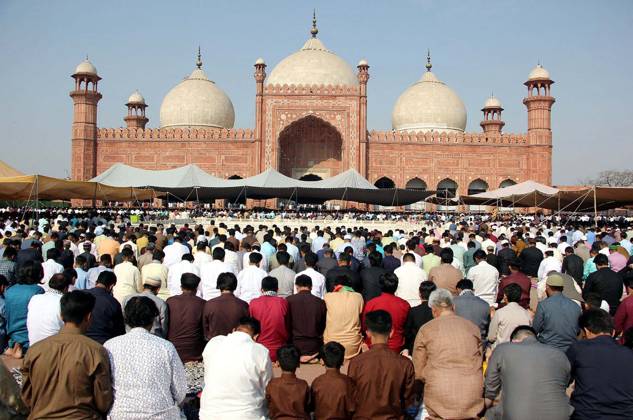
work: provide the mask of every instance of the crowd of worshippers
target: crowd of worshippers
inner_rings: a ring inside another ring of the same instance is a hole
[[[500,418],[523,419],[633,419],[633,263],[629,230],[606,226],[590,229],[574,226],[447,223],[408,233],[397,230],[382,232],[356,228],[227,227],[223,224],[207,226],[138,226],[83,222],[75,226],[50,220],[33,228],[3,224],[0,269],[0,347],[8,358],[22,359],[23,389],[4,377],[2,395],[2,409],[31,418],[140,418],[179,419],[189,393],[186,367],[197,363],[204,367],[204,384],[199,401],[199,418],[270,418],[447,419]],[[323,364],[326,371],[310,384],[295,375],[301,364]],[[272,366],[280,367],[282,374],[273,379]],[[1,362],[0,375],[9,375]]]

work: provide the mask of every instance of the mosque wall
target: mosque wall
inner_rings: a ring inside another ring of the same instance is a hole
[[[551,145],[529,145],[525,134],[509,134],[490,138],[481,133],[470,133],[449,135],[436,133],[406,134],[387,132],[371,132],[368,144],[368,180],[373,183],[384,176],[391,179],[397,187],[405,188],[408,181],[418,178],[423,181],[427,189],[435,190],[439,182],[447,178],[457,182],[459,195],[466,195],[471,182],[478,179],[485,181],[490,189],[496,189],[504,180],[511,180],[518,183],[529,179],[546,184],[551,184]]]
[[[252,130],[233,129],[229,130],[207,129],[124,129],[99,129],[96,145],[97,162],[96,173],[102,173],[115,163],[122,163],[139,168],[155,170],[171,169],[189,164],[195,164],[213,175],[224,178],[236,175],[242,177],[252,176],[258,173],[256,166],[257,144],[254,140]]]

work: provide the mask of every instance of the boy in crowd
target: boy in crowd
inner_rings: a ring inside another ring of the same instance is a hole
[[[296,377],[295,372],[300,364],[300,356],[297,348],[290,345],[286,345],[277,350],[277,360],[282,370],[281,376],[270,381],[266,389],[266,399],[268,403],[269,415],[270,419],[290,418],[303,419],[310,419],[310,396],[309,387],[306,381]]]
[[[351,419],[355,410],[354,391],[354,382],[346,375],[341,373],[340,369],[344,362],[345,348],[339,343],[331,341],[324,345],[321,350],[321,358],[326,367],[326,372],[313,381],[311,391],[311,398],[314,409],[314,416],[315,420],[335,419]]]

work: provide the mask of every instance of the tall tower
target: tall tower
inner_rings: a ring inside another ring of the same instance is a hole
[[[527,108],[528,116],[528,143],[532,145],[551,145],[551,109],[555,99],[551,94],[550,88],[554,82],[550,79],[549,72],[539,64],[530,72],[528,79],[524,84],[528,89],[528,95],[523,101]]]
[[[75,82],[74,90],[69,93],[73,101],[72,148],[72,180],[87,180],[96,176],[97,138],[97,105],[102,96],[98,91],[98,81],[101,80],[94,65],[87,58],[77,66],[73,75]]]
[[[127,101],[126,105],[128,109],[128,115],[123,119],[126,123],[128,128],[137,128],[144,129],[148,121],[148,119],[145,114],[147,106],[143,97],[137,89],[136,91],[131,94]]]
[[[361,174],[366,177],[367,175],[368,166],[367,157],[368,157],[367,148],[367,83],[370,77],[368,63],[365,59],[361,59],[357,66],[358,72],[357,76],[359,81],[359,127],[360,149],[359,157],[360,161],[358,167]]]
[[[254,65],[255,69],[254,77],[256,82],[256,97],[255,120],[255,140],[258,142],[259,148],[257,155],[258,156],[257,171],[260,172],[267,169],[263,167],[264,157],[264,150],[263,127],[264,123],[263,119],[264,113],[264,82],[266,78],[266,65],[264,59],[260,57],[256,61]]]
[[[503,109],[501,103],[498,99],[491,95],[491,97],[487,99],[481,111],[483,112],[483,119],[480,124],[485,134],[501,134],[502,127],[506,124],[502,121],[501,116]]]

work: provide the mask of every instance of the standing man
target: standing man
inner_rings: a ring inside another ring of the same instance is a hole
[[[63,294],[67,292],[70,284],[69,279],[61,273],[57,273],[52,276],[49,281],[49,288],[44,294],[34,295],[28,303],[27,322],[27,327],[30,345],[32,345],[50,336],[57,334],[64,325],[60,311],[60,301]]]
[[[252,252],[249,256],[249,266],[244,268],[238,275],[237,278],[238,283],[235,293],[236,296],[248,303],[255,298],[261,296],[262,280],[267,276],[266,272],[259,267],[263,257],[261,253]]]
[[[205,304],[203,311],[203,327],[205,338],[209,340],[218,335],[226,335],[232,332],[238,325],[240,319],[249,315],[249,304],[233,295],[237,285],[237,280],[234,274],[229,272],[225,272],[220,274],[217,279],[217,286],[220,291],[220,296],[209,300]]]
[[[277,295],[278,285],[277,279],[273,277],[268,276],[261,280],[261,296],[252,300],[249,305],[249,311],[251,316],[259,321],[261,325],[261,332],[257,341],[268,349],[270,353],[271,361],[276,362],[277,350],[285,344],[288,338],[288,302]]]
[[[121,304],[128,296],[142,291],[141,277],[138,269],[131,262],[134,256],[133,251],[129,248],[124,248],[121,253],[124,261],[114,267],[114,273],[117,279],[117,282],[113,290],[113,295]]]
[[[563,259],[562,266],[562,272],[568,274],[573,277],[577,284],[580,286],[583,284],[583,275],[584,263],[583,259],[574,252],[574,248],[570,246],[565,248],[565,255]]]
[[[622,296],[623,286],[622,278],[620,275],[609,268],[609,260],[604,254],[599,254],[594,258],[594,262],[598,270],[589,275],[585,283],[583,291],[583,298],[587,298],[590,293],[594,293],[598,295],[609,304],[609,311],[612,316],[616,313],[618,307]]]
[[[179,295],[181,292],[181,285],[180,281],[183,274],[188,273],[192,273],[199,277],[200,274],[198,266],[193,263],[194,258],[193,255],[188,253],[189,254],[183,254],[181,261],[171,266],[168,271],[167,281],[167,285],[169,296]],[[167,299],[167,297],[158,296],[162,298]]]
[[[446,289],[438,289],[430,294],[429,303],[435,318],[421,327],[415,340],[413,351],[413,360],[415,368],[415,377],[424,383],[424,404],[430,418],[451,419],[466,419],[477,418],[484,406],[482,395],[483,384],[482,365],[482,347],[480,330],[471,322],[455,315],[452,295]]]
[[[216,247],[212,253],[213,261],[201,263],[200,272],[201,281],[199,287],[202,298],[207,301],[213,298],[220,296],[221,292],[217,283],[219,276],[223,273],[230,273],[236,276],[237,274],[234,270],[233,266],[224,262],[225,256],[225,250],[220,247]]]
[[[354,381],[356,388],[356,408],[355,417],[366,419],[402,419],[409,408],[414,405],[414,392],[415,374],[413,365],[410,360],[390,350],[387,344],[389,337],[392,332],[392,320],[388,312],[381,310],[366,313],[365,320],[368,336],[372,342],[371,350],[362,353],[350,361],[347,375]]]
[[[294,281],[296,273],[291,269],[289,268],[290,254],[284,251],[280,251],[275,254],[279,266],[269,272],[269,276],[277,278],[279,287],[278,295],[283,298],[286,298],[294,293]]]
[[[260,332],[260,323],[256,319],[246,317],[241,319],[234,332],[227,335],[216,336],[208,342],[203,352],[205,383],[200,402],[200,419],[218,418],[225,419],[260,420],[266,416],[265,391],[268,384],[272,377],[272,366],[267,348],[256,342]]]
[[[412,307],[420,304],[419,293],[419,287],[421,283],[427,280],[426,272],[416,265],[414,253],[405,253],[402,258],[402,265],[398,268],[394,270],[394,274],[398,277],[398,288],[396,291],[395,295],[407,301]]]
[[[142,293],[137,293],[130,295],[123,301],[122,306],[124,311],[131,298],[140,296],[144,296],[150,299],[155,304],[158,313],[150,330],[151,333],[165,339],[168,331],[169,319],[168,305],[163,300],[157,297],[158,292],[161,284],[161,280],[153,277],[149,277],[144,280],[143,289]]]
[[[441,264],[429,270],[429,280],[436,284],[437,288],[443,288],[449,290],[455,297],[457,294],[456,284],[463,278],[461,271],[453,266],[454,257],[453,250],[449,247],[441,249],[440,253]]]
[[[306,268],[302,271],[296,274],[294,278],[296,280],[299,275],[306,275],[310,277],[312,282],[312,293],[313,295],[322,299],[326,292],[325,287],[325,283],[326,279],[325,276],[315,269],[316,267],[318,259],[316,254],[310,252],[304,255],[304,260]]]
[[[112,291],[117,281],[115,274],[111,271],[104,271],[99,274],[94,288],[85,291],[95,297],[95,302],[91,317],[91,322],[85,334],[89,337],[101,344],[114,337],[125,334],[125,327],[121,304],[112,296]],[[109,253],[103,255],[109,258]]]
[[[575,408],[571,420],[607,419],[605,420],[628,419],[633,418],[633,358],[633,351],[627,347],[618,345],[612,337],[613,331],[613,321],[608,313],[599,309],[591,309],[580,315],[579,324],[586,338],[573,344],[567,351],[567,356],[571,365],[572,373],[572,378],[575,382],[575,387],[571,397],[571,404]]]
[[[288,305],[289,329],[290,335],[289,342],[299,349],[302,364],[308,362],[318,357],[323,342],[323,333],[325,328],[327,308],[325,303],[322,298],[317,297],[312,294],[312,279],[306,275],[298,275],[295,281],[296,293],[286,298]]]
[[[177,295],[170,297],[166,302],[170,316],[167,338],[174,346],[183,363],[191,361],[200,361],[205,344],[203,328],[203,313],[205,304],[204,300],[196,295],[200,280],[198,276],[192,273],[185,273],[181,275],[181,293]]]
[[[94,296],[82,291],[73,291],[63,296],[60,301],[61,313],[64,325],[60,333],[43,340],[30,348],[24,360],[22,371],[24,379],[22,398],[31,411],[30,418],[104,418],[112,405],[113,399],[110,366],[106,350],[98,343],[84,335],[89,325],[95,301]],[[70,395],[67,390],[74,390]]]
[[[494,306],[496,303],[497,291],[499,283],[499,273],[496,268],[487,263],[485,250],[476,250],[473,256],[476,265],[468,271],[467,278],[473,282],[474,294],[484,300],[490,306]]]
[[[524,325],[530,325],[532,320],[529,312],[518,304],[521,297],[521,289],[519,285],[515,284],[509,284],[503,290],[505,306],[494,313],[490,325],[488,336],[488,342],[496,345],[510,341],[511,335],[515,328]]]
[[[581,314],[581,310],[580,306],[570,299],[563,295],[564,280],[560,274],[550,274],[546,280],[546,293],[548,297],[539,303],[537,307],[533,322],[533,328],[537,332],[539,341],[557,348],[562,351],[566,351],[569,346],[575,342],[579,331],[578,324],[578,319]]]
[[[455,314],[470,321],[477,326],[480,330],[482,340],[487,339],[488,330],[490,323],[490,307],[487,302],[474,294],[472,281],[465,279],[458,282],[457,286],[458,296],[454,297],[453,301]]]
[[[374,298],[379,296],[382,292],[380,284],[380,277],[388,272],[382,266],[382,256],[378,251],[374,251],[369,254],[367,258],[369,261],[369,267],[365,267],[360,271],[360,275],[363,286],[362,291],[363,298],[366,302]]]
[[[486,418],[503,418],[521,420],[543,419],[554,420],[568,420],[573,409],[570,405],[566,392],[570,379],[571,368],[569,362],[561,351],[538,342],[535,331],[531,327],[525,325],[515,328],[510,337],[512,342],[497,346],[489,360],[485,378],[485,398],[487,407]],[[491,407],[501,391],[502,401],[500,406]]]

